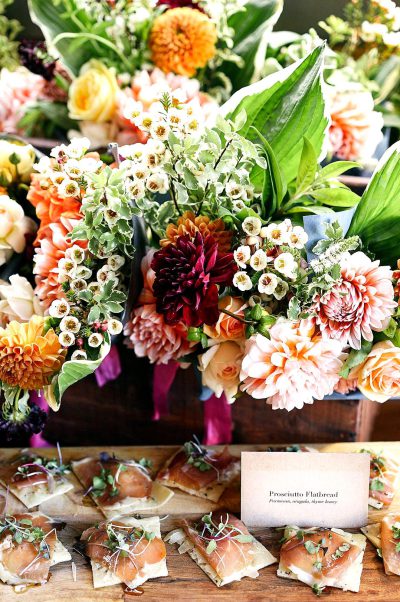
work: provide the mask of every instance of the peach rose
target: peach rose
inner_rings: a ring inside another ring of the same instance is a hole
[[[400,395],[400,348],[393,345],[392,341],[383,341],[374,345],[365,362],[361,367],[357,369],[357,376],[358,388],[368,399],[382,403],[393,397]]]
[[[20,253],[25,249],[26,243],[25,235],[35,231],[35,223],[29,218],[25,216],[22,207],[14,200],[5,195],[0,195],[0,266],[8,261],[13,252]]]
[[[209,337],[220,341],[229,340],[235,340],[244,338],[245,332],[244,323],[226,314],[221,311],[218,321],[214,326],[205,325],[203,329],[205,334]],[[244,317],[244,310],[248,305],[239,298],[230,296],[226,296],[221,299],[219,303],[219,310],[224,309],[240,317]]]
[[[240,381],[239,379],[243,353],[241,346],[235,342],[231,341],[224,341],[211,347],[203,354],[199,356],[199,369],[202,373],[202,383],[213,391],[217,397],[221,397],[224,392],[229,404],[235,401],[234,397],[237,393]]]

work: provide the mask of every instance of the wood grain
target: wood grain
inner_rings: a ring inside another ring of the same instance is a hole
[[[175,546],[167,546],[167,559],[169,576],[144,584],[144,601],[158,602],[164,598],[179,601],[208,602],[212,600],[230,600],[234,597],[241,602],[251,602],[265,600],[269,602],[310,602],[316,599],[309,588],[298,582],[294,582],[276,577],[276,565],[263,569],[257,580],[247,579],[218,589],[187,555],[179,555]],[[70,562],[54,567],[49,583],[42,587],[32,588],[23,594],[15,594],[9,586],[0,586],[0,602],[63,602],[67,601],[86,602],[114,602],[118,601],[131,602],[136,598],[125,594],[122,585],[93,590],[90,569],[85,559],[73,551],[73,559],[77,567],[77,581],[73,582]],[[71,479],[75,486],[74,490],[63,496],[42,504],[40,510],[56,519],[67,522],[67,526],[58,536],[70,548],[83,529],[103,517],[95,506],[81,504],[82,488],[72,474]],[[372,545],[368,544],[365,556],[360,595],[332,589],[323,595],[342,602],[358,599],[363,602],[367,600],[378,602],[400,601],[399,577],[387,577]],[[226,492],[218,505],[177,491],[169,503],[163,507],[161,516],[167,516],[162,522],[163,533],[178,525],[180,517],[197,516],[221,506],[238,514],[240,507],[239,485],[237,484]],[[124,458],[139,458],[144,456],[152,458],[155,470],[178,448],[165,446],[151,447],[113,447],[106,450]],[[357,451],[364,447],[378,452],[385,451],[400,460],[400,442],[384,443],[340,443],[314,445],[321,451],[334,452]],[[274,555],[278,556],[280,532],[270,529],[254,529],[253,533]],[[101,447],[63,449],[64,459],[68,461],[104,451]],[[266,445],[231,446],[231,452],[237,455],[246,450],[265,451]],[[9,512],[23,511],[23,506],[13,497],[10,501]],[[386,511],[371,510],[369,519],[372,523],[383,517]],[[400,492],[398,492],[389,511],[400,512]],[[5,460],[19,451],[11,448],[0,452],[0,459]],[[50,457],[55,455],[55,449],[44,449],[39,452]]]

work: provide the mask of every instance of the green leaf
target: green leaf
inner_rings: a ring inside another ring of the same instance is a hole
[[[262,198],[263,209],[265,210],[267,202],[272,192],[271,207],[265,211],[266,216],[271,216],[280,208],[282,201],[287,191],[287,185],[280,168],[274,152],[272,148],[263,135],[257,131],[257,133],[263,145],[265,152],[268,166],[268,170],[264,173],[264,180]]]
[[[206,548],[206,552],[207,554],[211,554],[217,547],[217,544],[215,540],[211,540],[208,544]]]
[[[385,487],[385,486],[382,480],[376,477],[377,478],[372,479],[370,483],[370,490],[373,491],[384,491]]]
[[[333,178],[337,177],[350,169],[360,167],[360,164],[355,162],[349,161],[335,161],[325,166],[319,170],[317,177],[318,180],[324,181]]]
[[[379,163],[373,175],[371,180],[358,205],[349,229],[348,236],[358,234],[363,242],[380,260],[383,265],[387,264],[394,267],[399,257],[400,207],[400,141],[386,151]]]
[[[62,397],[65,392],[69,387],[85,377],[91,374],[97,369],[108,354],[110,350],[110,343],[104,343],[101,348],[98,360],[86,360],[66,361],[63,365],[59,373],[55,376],[51,385],[44,388],[44,395],[50,407],[55,411],[59,409]]]
[[[303,150],[301,155],[299,169],[296,181],[296,195],[308,189],[313,184],[318,166],[316,154],[312,145],[307,138],[304,138]]]
[[[228,24],[235,32],[233,42],[233,52],[242,58],[242,66],[232,62],[225,62],[222,67],[222,71],[230,78],[234,91],[238,90],[257,79],[257,74],[264,64],[268,35],[277,21],[283,9],[283,0],[251,0],[245,4],[245,12],[239,11],[229,17]]]
[[[297,176],[305,137],[309,140],[317,156],[321,154],[328,124],[321,84],[323,62],[324,46],[318,46],[304,60],[265,78],[258,82],[235,93],[221,109],[222,114],[232,119],[245,108],[248,121],[239,133],[251,141],[258,139],[254,127],[265,136],[273,149],[280,167],[287,182],[294,180]],[[257,166],[252,173],[252,182],[260,191],[263,183],[263,170]]]
[[[360,197],[349,189],[347,188],[339,187],[337,188],[324,188],[312,190],[309,194],[324,205],[329,205],[335,207],[351,207],[355,205],[360,201]]]
[[[370,342],[363,340],[361,344],[361,349],[359,350],[351,349],[350,353],[339,374],[343,378],[348,378],[350,371],[354,368],[358,366],[363,363],[370,352],[372,348],[372,342]]]

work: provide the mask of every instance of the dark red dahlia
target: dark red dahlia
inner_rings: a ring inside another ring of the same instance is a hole
[[[210,235],[204,237],[198,231],[193,239],[188,234],[178,237],[175,244],[170,244],[155,253],[151,266],[155,273],[155,280],[153,286],[153,292],[156,298],[157,311],[163,315],[166,323],[172,325],[181,321],[188,326],[197,327],[204,323],[210,325],[215,324],[219,318],[218,301],[218,286],[227,286],[231,284],[233,276],[237,268],[233,260],[233,253],[219,253],[217,241]]]
[[[203,12],[202,8],[198,6],[198,1],[194,0],[158,0],[158,6],[167,6],[168,8],[169,9],[185,7],[194,8],[199,10]]]
[[[21,64],[33,73],[40,75],[46,80],[50,81],[53,79],[56,66],[56,62],[54,58],[49,55],[45,41],[25,40],[21,40],[18,51],[20,56]]]

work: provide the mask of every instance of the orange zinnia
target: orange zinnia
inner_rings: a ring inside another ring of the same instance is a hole
[[[189,77],[195,75],[197,69],[205,67],[208,61],[214,57],[216,50],[217,35],[215,26],[208,16],[198,10],[187,7],[169,9],[155,19],[150,35],[149,43],[152,54],[151,58],[155,65],[165,72],[171,72]]]
[[[177,220],[176,224],[169,224],[166,229],[166,238],[160,241],[160,245],[163,247],[169,244],[175,244],[178,237],[189,234],[193,239],[197,231],[201,233],[203,237],[211,235],[218,244],[218,248],[220,252],[229,252],[231,249],[232,231],[226,230],[225,225],[222,219],[218,219],[213,221],[207,216],[196,216],[192,211],[187,211]]]
[[[14,321],[10,322],[5,329],[0,329],[0,381],[14,387],[29,390],[41,389],[49,384],[54,374],[60,370],[65,358],[65,352],[61,347],[57,336],[53,329],[45,330],[45,318],[35,315],[27,323],[21,323]]]
[[[64,198],[58,195],[57,187],[51,184],[48,188],[43,188],[41,184],[43,177],[39,174],[32,174],[30,188],[27,195],[27,198],[35,208],[37,216],[41,222],[34,245],[38,245],[42,239],[50,235],[49,228],[49,224],[58,222],[62,216],[71,219],[78,219],[81,217],[80,212],[81,203],[75,198],[70,197]]]

